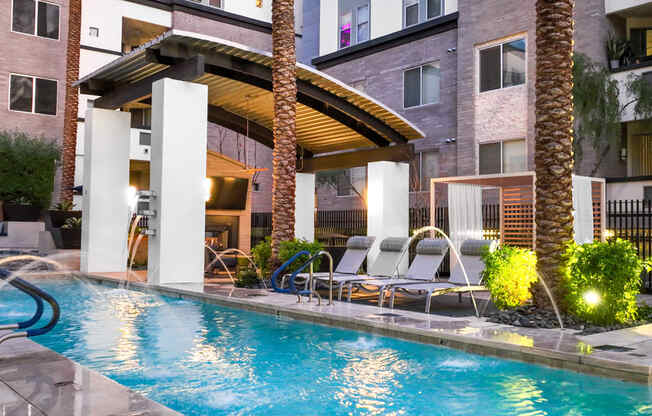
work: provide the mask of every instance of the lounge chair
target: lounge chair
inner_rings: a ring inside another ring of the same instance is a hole
[[[397,273],[398,265],[401,260],[409,242],[409,237],[387,237],[380,244],[380,251],[374,262],[369,268],[369,274],[365,275],[334,275],[333,282],[337,284],[338,292],[338,300],[341,300],[343,288],[353,282],[363,281],[367,280],[390,279]],[[330,276],[326,275],[325,277],[318,277],[314,280],[316,284],[327,285]],[[350,299],[350,292],[347,297]]]
[[[404,285],[428,283],[434,282],[438,270],[449,248],[447,241],[440,239],[432,239],[429,238],[421,240],[417,245],[416,250],[416,255],[409,268],[404,278],[399,278],[396,275],[389,279],[377,279],[358,282],[348,282],[348,296],[347,300],[351,301],[351,294],[354,286],[368,292],[379,292],[379,300],[378,305],[382,306],[384,302],[384,294],[386,290],[395,285]],[[372,290],[368,289],[369,285],[376,288]]]
[[[371,236],[353,236],[348,239],[346,245],[346,250],[334,271],[334,276],[338,275],[352,276],[357,275],[370,249],[375,241],[375,237]],[[329,278],[329,272],[313,272],[313,278]],[[306,286],[308,282],[309,273],[301,273],[296,276],[305,280]],[[290,275],[283,276],[281,287],[285,287],[285,281]]]
[[[399,291],[409,296],[425,296],[426,300],[425,312],[429,314],[432,297],[452,293],[463,293],[473,291],[489,291],[486,287],[482,285],[482,273],[484,269],[484,263],[482,259],[483,252],[487,249],[491,251],[495,250],[498,245],[498,241],[494,240],[468,240],[462,243],[460,250],[460,260],[466,271],[468,278],[468,284],[458,262],[453,268],[448,282],[440,282],[417,284],[400,284],[392,286],[390,290],[391,291],[389,304],[390,308],[394,307],[395,292]]]

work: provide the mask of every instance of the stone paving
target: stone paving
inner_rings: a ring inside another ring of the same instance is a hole
[[[24,338],[11,340],[0,345],[0,415],[67,416],[179,416],[180,414],[146,398],[113,381],[66,358],[30,340]],[[0,336],[7,331],[0,331]]]

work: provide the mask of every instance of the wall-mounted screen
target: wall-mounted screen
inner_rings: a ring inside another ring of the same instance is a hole
[[[246,208],[249,180],[244,178],[224,177],[210,177],[211,185],[210,199],[206,202],[206,209],[211,210],[243,210]]]

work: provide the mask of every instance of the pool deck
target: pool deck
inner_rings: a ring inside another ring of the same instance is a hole
[[[297,319],[450,347],[470,352],[529,362],[586,373],[610,377],[652,385],[652,324],[621,330],[580,337],[577,330],[523,328],[489,322],[483,318],[476,318],[467,304],[467,315],[455,316],[433,313],[428,314],[412,310],[382,308],[374,305],[336,301],[330,307],[326,298],[319,307],[317,301],[297,303],[297,296],[277,293],[262,289],[239,289],[225,283],[186,284],[155,286],[140,282],[130,282],[131,289],[152,290],[165,295],[184,297],[222,305],[235,307]],[[108,274],[100,276],[89,276],[94,280],[116,284],[125,284],[123,279]],[[445,296],[457,303],[457,295]],[[437,311],[435,304],[432,311]]]
[[[23,338],[10,340],[0,346],[0,415],[66,416],[180,416],[180,414],[146,398],[141,395],[30,340]],[[0,336],[7,332],[0,330]]]

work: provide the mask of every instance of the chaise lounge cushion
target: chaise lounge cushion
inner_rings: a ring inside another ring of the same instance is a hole
[[[424,239],[417,244],[416,251],[417,254],[430,255],[441,255],[445,254],[448,249],[448,242],[443,239]]]
[[[408,238],[398,237],[390,237],[385,239],[381,242],[380,249],[381,251],[390,252],[401,252],[403,251],[408,240]]]
[[[375,237],[353,236],[347,240],[347,244],[346,245],[347,249],[367,250],[372,246],[375,240]]]
[[[481,256],[487,249],[491,252],[495,250],[498,245],[498,241],[494,240],[467,240],[462,243],[460,250],[461,255],[466,256]]]

